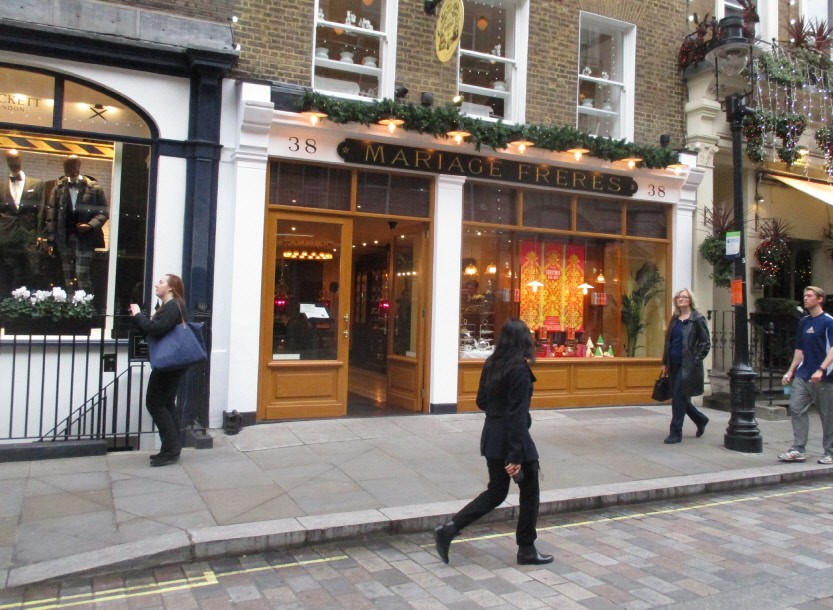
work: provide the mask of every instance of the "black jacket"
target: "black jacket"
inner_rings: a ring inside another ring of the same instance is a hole
[[[172,299],[165,304],[151,317],[143,313],[139,313],[133,316],[134,323],[144,335],[157,338],[161,338],[169,332],[178,324],[188,319],[188,312],[185,303],[178,299]]]
[[[44,186],[43,181],[26,176],[19,206],[16,206],[10,192],[7,178],[0,187],[0,245],[24,247],[34,245],[38,223],[38,216],[42,209],[44,201]]]
[[[47,238],[61,250],[66,249],[68,234],[76,233],[75,224],[89,224],[93,230],[76,235],[81,249],[90,249],[101,248],[105,246],[102,227],[109,217],[109,207],[103,190],[97,182],[82,175],[79,185],[79,190],[73,215],[69,180],[66,176],[59,180],[51,193],[45,212],[45,230]]]
[[[683,336],[682,366],[681,379],[683,386],[683,391],[686,396],[698,396],[704,394],[704,370],[703,361],[710,351],[710,335],[707,322],[704,316],[696,311],[692,311],[690,317],[690,323],[684,327]],[[662,364],[670,367],[670,347],[672,334],[674,326],[680,322],[678,316],[674,316],[670,322],[666,334]]]
[[[527,364],[519,366],[506,374],[502,391],[498,393],[490,392],[485,385],[486,369],[491,365],[487,359],[480,381],[476,402],[479,408],[487,413],[481,437],[481,455],[489,459],[516,464],[538,460],[538,453],[530,434],[531,418],[529,411],[535,378]]]

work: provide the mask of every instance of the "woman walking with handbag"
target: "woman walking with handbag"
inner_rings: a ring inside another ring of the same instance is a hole
[[[150,465],[154,467],[166,466],[178,462],[182,447],[181,442],[179,419],[176,411],[175,400],[180,381],[187,369],[183,368],[173,370],[153,368],[148,380],[146,396],[146,407],[156,426],[162,443],[160,453],[150,456]],[[179,276],[168,274],[161,277],[155,287],[156,296],[161,300],[162,304],[151,317],[142,312],[137,304],[131,304],[130,308],[134,323],[145,336],[159,339],[171,332],[177,325],[185,322],[187,315],[183,281]]]
[[[553,561],[553,556],[539,553],[534,545],[539,507],[539,455],[529,432],[531,421],[529,410],[535,378],[528,365],[534,362],[535,352],[530,330],[522,320],[514,318],[505,322],[493,353],[486,361],[482,372],[476,402],[478,407],[487,413],[481,437],[481,454],[486,458],[489,475],[488,488],[455,515],[450,522],[435,528],[436,549],[443,562],[448,564],[450,543],[460,531],[501,504],[507,496],[511,477],[518,483],[520,494],[520,509],[516,535],[518,547],[517,560],[519,564],[533,565],[546,564]]]
[[[674,296],[674,312],[666,333],[663,360],[662,376],[670,375],[672,396],[672,417],[669,436],[664,440],[664,444],[675,444],[681,442],[683,424],[687,414],[696,425],[696,438],[702,436],[709,419],[692,404],[691,397],[702,395],[704,391],[704,370],[703,361],[710,351],[710,335],[705,317],[696,310],[693,296],[689,290],[684,288],[678,291]]]

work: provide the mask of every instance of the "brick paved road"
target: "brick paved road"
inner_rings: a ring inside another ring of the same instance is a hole
[[[433,553],[432,539],[426,534],[381,538],[208,562],[110,575],[0,592],[0,610],[15,608],[201,609],[258,608],[548,608],[733,608],[833,608],[833,486],[816,483],[697,497],[687,500],[556,516],[540,521],[539,548],[557,556],[551,566],[516,566],[512,523],[489,524],[466,531],[464,539],[452,545],[451,565],[443,565]]]

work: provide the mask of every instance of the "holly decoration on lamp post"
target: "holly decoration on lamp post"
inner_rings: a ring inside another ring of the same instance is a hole
[[[746,116],[743,121],[743,132],[747,142],[746,150],[747,158],[754,163],[761,163],[766,159],[766,154],[763,148],[765,134],[772,130],[775,120],[771,113],[765,112],[757,109],[754,114]]]
[[[779,158],[790,166],[795,162],[798,157],[798,150],[797,146],[798,140],[805,130],[807,123],[807,119],[803,115],[793,112],[790,112],[779,115],[776,119],[775,124],[775,132],[777,137],[781,138],[783,145],[778,151]]]

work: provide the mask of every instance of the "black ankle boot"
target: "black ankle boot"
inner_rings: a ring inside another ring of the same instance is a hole
[[[533,544],[519,546],[517,557],[517,563],[520,565],[539,565],[548,564],[554,561],[553,556],[539,553]]]
[[[459,531],[453,521],[444,525],[440,525],[435,528],[434,532],[436,548],[438,555],[445,564],[449,564],[449,553],[450,545],[454,537],[458,535]]]

